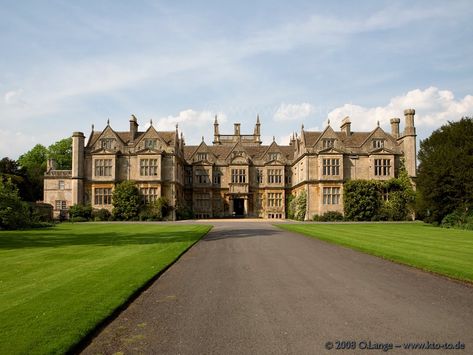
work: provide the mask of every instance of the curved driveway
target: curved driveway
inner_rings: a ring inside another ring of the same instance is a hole
[[[139,353],[150,354],[323,354],[341,352],[334,349],[326,350],[326,342],[355,341],[358,346],[370,343],[392,343],[396,345],[411,342],[465,343],[466,351],[449,351],[448,353],[473,353],[473,287],[358,252],[279,229],[266,222],[237,221],[233,222],[212,222],[214,229],[169,269],[99,334],[82,353],[87,354]],[[413,353],[396,348],[388,353]],[[368,353],[383,353],[380,349]]]

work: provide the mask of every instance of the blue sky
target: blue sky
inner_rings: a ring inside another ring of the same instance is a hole
[[[184,133],[187,144],[199,144],[202,134],[208,143],[212,140],[213,116],[218,113],[222,131],[232,131],[233,122],[242,122],[242,131],[252,132],[256,114],[260,115],[264,140],[268,143],[274,135],[279,143],[287,144],[289,135],[304,125],[306,129],[321,130],[329,123],[336,128],[345,116],[351,116],[352,129],[370,131],[378,122],[389,132],[389,118],[402,117],[404,108],[415,108],[419,138],[425,138],[440,125],[473,113],[473,4],[469,1],[293,1],[289,2],[153,1],[2,1],[0,15],[0,156],[17,157],[39,143],[47,145],[70,135],[72,131],[83,131],[87,136],[93,123],[98,131],[104,128],[108,117],[115,130],[127,130],[129,117],[133,112],[138,118],[141,129],[146,128],[151,118],[157,130],[171,130],[177,122]]]

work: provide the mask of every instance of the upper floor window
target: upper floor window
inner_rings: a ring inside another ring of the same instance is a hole
[[[373,144],[373,148],[383,148],[384,146],[384,140],[382,139],[373,139],[372,144]]]
[[[334,147],[335,139],[330,138],[328,139],[324,139],[322,140],[323,148],[329,148]]]
[[[326,205],[334,205],[339,204],[340,200],[340,188],[338,187],[324,187],[323,190],[323,204]]]
[[[104,138],[102,139],[101,140],[101,147],[104,149],[112,149],[112,146],[115,140],[116,139],[110,138]]]
[[[112,176],[112,159],[96,159],[94,164],[95,172],[95,176]]]
[[[268,169],[268,183],[271,184],[280,184],[282,181],[282,169]]]
[[[221,173],[219,172],[214,172],[213,175],[213,183],[217,185],[221,184]]]
[[[65,188],[65,182],[63,180],[59,180],[58,185],[59,190],[64,190]]]
[[[340,164],[340,159],[323,159],[323,176],[339,175],[340,171],[339,172]]]
[[[156,159],[140,159],[140,175],[143,176],[157,176],[158,174],[158,160]]]
[[[374,162],[374,170],[375,176],[387,176],[391,175],[391,160],[389,159],[375,159]]]
[[[232,179],[232,183],[246,183],[246,169],[232,169],[231,171]]]
[[[208,184],[210,183],[209,172],[208,170],[204,169],[197,169],[195,172],[195,182],[199,184]]]
[[[207,153],[197,153],[197,159],[198,161],[202,161],[207,160]]]
[[[269,153],[269,160],[278,160],[279,158],[279,154],[277,153]]]
[[[150,149],[155,149],[156,147],[156,141],[157,143],[156,139],[145,139],[144,142],[145,148]]]
[[[263,170],[261,169],[257,169],[256,172],[256,182],[260,184],[263,183]]]

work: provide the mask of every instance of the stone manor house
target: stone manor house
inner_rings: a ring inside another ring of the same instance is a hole
[[[306,219],[311,219],[314,214],[321,215],[329,211],[343,212],[343,183],[350,179],[373,179],[384,180],[397,176],[402,157],[410,178],[416,178],[416,132],[414,124],[415,109],[406,109],[404,113],[404,130],[400,133],[400,118],[391,118],[389,134],[378,125],[371,132],[353,132],[348,116],[343,120],[339,131],[335,131],[329,124],[322,132],[308,131],[302,126],[300,133],[292,135],[288,145],[279,145],[274,141],[269,145],[263,145],[261,139],[261,125],[258,117],[252,134],[242,134],[240,124],[235,122],[233,134],[220,134],[217,116],[215,117],[213,142],[209,144],[203,140],[199,145],[186,145],[178,127],[173,131],[162,131],[152,125],[145,131],[139,131],[136,117],[131,115],[129,131],[121,132],[115,131],[109,124],[101,131],[94,131],[94,126],[87,140],[82,132],[74,132],[72,136],[73,144],[72,170],[56,170],[54,161],[49,160],[44,182],[44,202],[52,204],[56,218],[74,204],[91,204],[94,209],[112,209],[112,192],[116,184],[125,180],[132,180],[136,182],[145,203],[149,203],[164,195],[175,208],[186,206],[192,209],[197,218],[228,217],[232,216],[270,218],[285,218],[286,197],[290,194],[297,195],[304,191],[307,196]]]

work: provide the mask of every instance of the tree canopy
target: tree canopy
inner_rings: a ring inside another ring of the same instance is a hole
[[[428,221],[435,222],[440,222],[446,215],[459,210],[467,211],[473,207],[473,118],[465,117],[459,121],[448,123],[432,133],[430,137],[420,142],[419,163],[417,184],[422,200],[422,205]]]
[[[124,181],[115,186],[112,197],[113,207],[113,215],[115,219],[122,220],[136,220],[139,214],[141,205],[141,199],[140,195],[139,190],[134,181]]]

